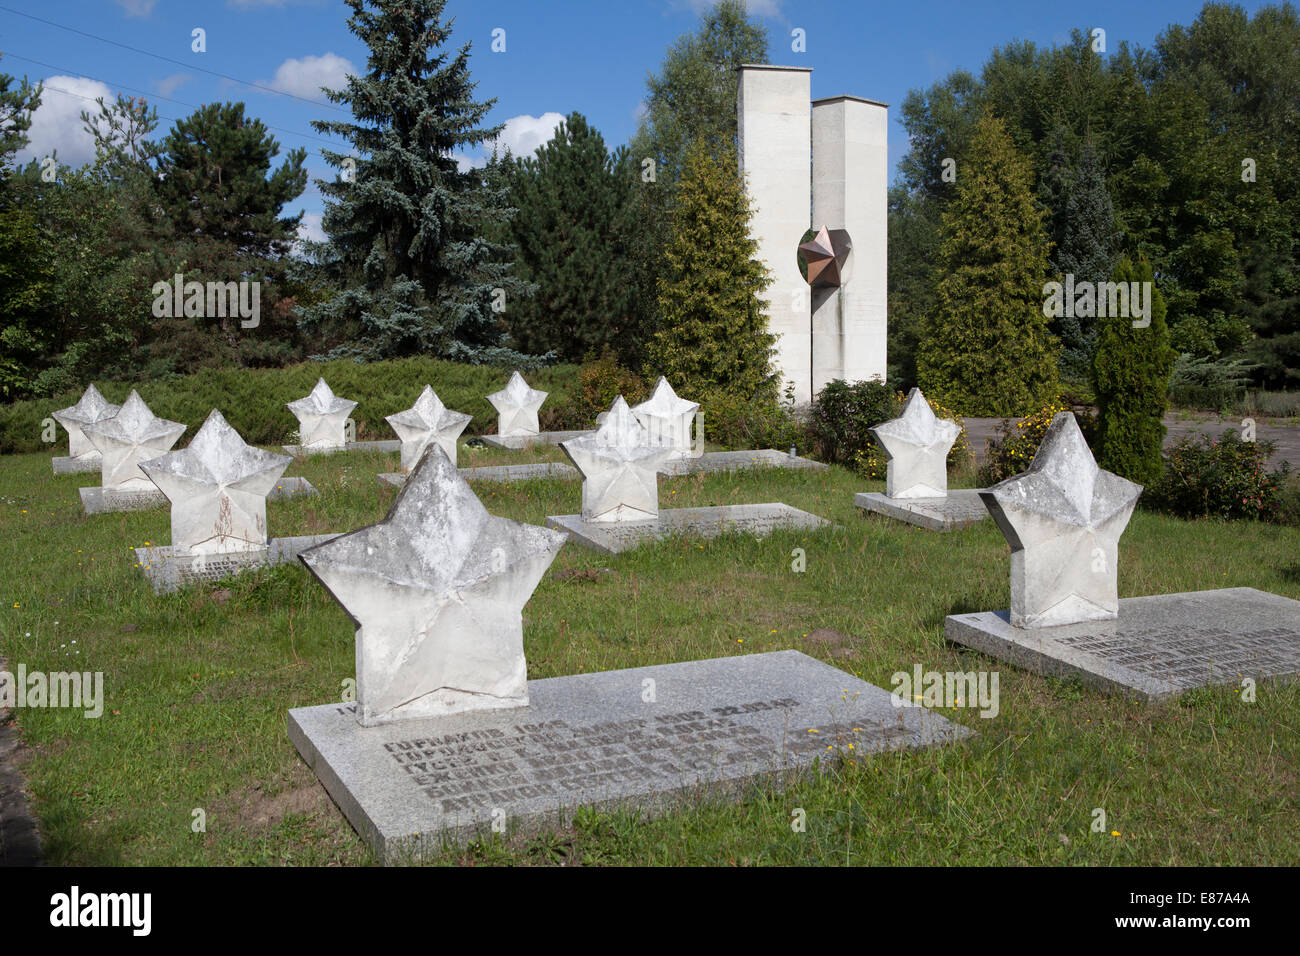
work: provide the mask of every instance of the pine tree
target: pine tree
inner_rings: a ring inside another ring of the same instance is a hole
[[[1142,258],[1136,264],[1126,257],[1118,265],[1111,280],[1118,283],[1150,283],[1150,325],[1136,329],[1131,316],[1108,316],[1097,320],[1097,348],[1091,371],[1099,410],[1096,459],[1100,466],[1133,481],[1148,485],[1159,479],[1162,469],[1161,451],[1166,430],[1162,420],[1168,404],[1168,385],[1175,357],[1166,316],[1166,304],[1156,288],[1151,264]]]
[[[1043,317],[1043,289],[1048,276],[1047,244],[1040,210],[1036,207],[1031,189],[1032,173],[1028,160],[1017,152],[1003,123],[987,112],[976,126],[968,155],[957,166],[957,196],[942,218],[936,307],[928,319],[918,352],[918,379],[927,396],[966,415],[1009,416],[1032,413],[1057,397],[1057,348]]]
[[[765,266],[756,258],[757,244],[749,233],[750,203],[735,172],[736,156],[729,148],[717,149],[701,137],[687,151],[665,255],[665,270],[658,283],[658,303],[663,324],[650,344],[646,368],[647,379],[665,375],[681,394],[706,397],[723,396],[742,400],[775,398],[776,379],[770,368],[774,337],[767,329],[766,302],[760,298],[771,279]]]
[[[442,20],[446,0],[346,0],[353,11],[347,26],[370,50],[364,75],[350,76],[344,89],[324,91],[331,102],[349,105],[355,121],[312,121],[318,131],[340,136],[351,144],[354,156],[323,149],[324,160],[342,172],[338,180],[318,183],[328,202],[321,224],[330,241],[321,254],[327,273],[342,289],[332,300],[299,313],[303,329],[334,346],[330,355],[379,358],[431,353],[468,361],[518,358],[499,347],[505,331],[499,316],[528,291],[510,272],[510,250],[490,240],[490,224],[510,214],[505,184],[474,168],[460,169],[454,153],[493,140],[503,128],[480,125],[496,100],[475,101],[469,70],[469,42],[453,52],[444,48],[451,38],[450,24]]]
[[[623,165],[622,151],[611,157],[599,132],[577,112],[570,114],[549,141],[531,157],[514,162],[510,200],[519,209],[511,224],[518,249],[519,275],[538,285],[536,296],[511,310],[507,319],[516,347],[529,352],[555,351],[564,360],[580,360],[587,352],[618,344],[628,336],[627,320],[632,308],[626,276],[628,268],[618,228],[630,187],[616,175]]]
[[[1118,257],[1119,235],[1115,225],[1114,212],[1099,157],[1089,141],[1083,147],[1077,167],[1068,181],[1061,215],[1062,237],[1054,259],[1055,270],[1060,276],[1073,275],[1075,284],[1086,281],[1095,285],[1106,281],[1112,274]],[[1062,367],[1071,377],[1082,378],[1090,368],[1096,345],[1096,318],[1087,316],[1067,315],[1056,320],[1053,331],[1060,337],[1063,348]]]

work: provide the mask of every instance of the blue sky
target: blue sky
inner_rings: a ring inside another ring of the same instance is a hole
[[[366,50],[346,26],[348,7],[333,0],[0,0],[0,72],[44,80],[48,88],[22,160],[57,150],[61,161],[79,163],[91,154],[77,114],[98,96],[120,92],[148,97],[163,119],[160,132],[202,103],[238,100],[272,129],[283,150],[304,145],[313,177],[333,177],[317,152],[330,141],[311,130],[310,120],[337,115],[316,91],[320,85],[336,85],[344,70],[364,68]],[[812,67],[812,96],[859,95],[891,104],[890,159],[895,165],[908,146],[897,108],[909,90],[930,85],[957,67],[977,71],[994,47],[1019,38],[1046,45],[1063,42],[1072,28],[1104,28],[1109,50],[1124,40],[1147,47],[1169,23],[1191,23],[1203,4],[1194,2],[1004,0],[1000,2],[868,2],[845,0],[750,0],[749,7],[770,28],[771,62]],[[641,3],[582,0],[448,0],[455,43],[472,42],[471,69],[480,98],[497,98],[490,121],[508,124],[503,138],[515,152],[529,151],[548,138],[557,117],[576,110],[586,115],[613,148],[634,133],[648,73],[658,69],[669,44],[695,27],[707,0],[645,0]],[[313,232],[323,203],[311,185],[292,210],[304,209]],[[806,30],[806,53],[791,51],[791,30]],[[505,52],[491,52],[493,29],[505,30]],[[206,32],[206,52],[193,52],[193,29]],[[1264,3],[1244,2],[1251,13]]]

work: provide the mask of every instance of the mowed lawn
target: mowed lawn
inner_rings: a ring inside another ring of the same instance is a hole
[[[992,522],[944,536],[857,512],[852,495],[883,487],[835,467],[825,472],[769,470],[660,480],[662,508],[783,501],[838,523],[832,531],[669,541],[611,558],[566,545],[525,609],[525,642],[531,678],[796,648],[886,689],[895,671],[996,669],[1000,674],[1001,712],[992,720],[969,708],[945,712],[979,734],[954,746],[872,755],[834,754],[782,791],[757,784],[738,803],[694,795],[656,819],[634,812],[577,812],[570,825],[528,837],[495,837],[444,852],[444,863],[625,864],[1300,864],[1300,683],[1262,682],[1252,704],[1231,687],[1197,692],[1158,706],[1124,702],[1069,681],[1039,677],[943,641],[942,620],[951,613],[1007,607],[1009,550]],[[76,491],[98,475],[50,476],[49,454],[0,457],[0,649],[12,669],[103,671],[104,715],[30,708],[15,712],[29,751],[24,763],[51,864],[372,864],[374,859],[292,748],[286,733],[287,709],[337,700],[354,671],[353,627],[341,608],[300,565],[288,566],[169,596],[155,596],[135,563],[132,547],[170,542],[168,510],[86,517]],[[1121,597],[1245,585],[1300,599],[1300,529],[1243,523],[1189,522],[1137,512],[1121,542]],[[319,496],[267,505],[272,536],[347,531],[382,518],[396,493],[374,474],[397,469],[397,454],[349,454],[296,461],[288,470],[315,483]],[[579,481],[540,480],[517,484],[475,484],[491,512],[534,523],[580,509]],[[562,457],[462,449],[462,466]],[[806,551],[806,572],[791,570],[796,547]],[[804,833],[790,827],[795,807],[806,812]],[[1098,807],[1106,813],[1104,833],[1091,829]],[[194,832],[195,809],[203,811],[207,832]]]

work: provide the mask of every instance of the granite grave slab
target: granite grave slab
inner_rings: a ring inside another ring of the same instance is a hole
[[[632,549],[644,543],[674,535],[710,538],[727,533],[742,532],[762,537],[776,529],[815,529],[830,525],[825,519],[782,503],[753,504],[660,510],[656,517],[642,520],[614,522],[586,522],[581,515],[547,516],[548,526],[568,532],[571,541],[604,554],[614,555]]]
[[[1007,610],[947,616],[944,629],[946,638],[1039,674],[1078,677],[1091,686],[1131,698],[1153,700],[1175,696],[1192,688],[1215,685],[1240,685],[1243,678],[1291,677],[1300,673],[1300,601],[1250,588],[1223,589],[1120,599],[1117,618],[1048,627],[1014,627]]]
[[[79,493],[84,510],[87,515],[103,513],[146,510],[167,506],[169,502],[165,494],[156,488],[150,490],[120,491],[98,487],[81,487]],[[285,477],[280,479],[276,487],[267,496],[267,500],[283,500],[317,494],[316,490],[305,477]]]
[[[464,467],[458,469],[459,474],[468,481],[490,481],[505,482],[522,481],[543,478],[557,478],[570,479],[579,477],[577,470],[568,464],[560,462],[534,463],[491,466]],[[404,485],[407,475],[402,473],[382,473],[376,476],[379,481],[398,487]]]
[[[400,452],[402,445],[401,440],[366,440],[368,441],[346,442],[340,446],[318,446],[282,445],[282,451],[294,457],[345,452]]]
[[[338,534],[325,534],[271,538],[265,548],[218,554],[208,554],[188,552],[173,546],[142,547],[134,549],[138,564],[156,593],[168,593],[191,584],[208,583],[239,574],[246,570],[296,561],[300,553],[335,538]]]
[[[534,445],[558,445],[565,441],[594,434],[594,430],[545,431],[527,435],[504,436],[495,434],[477,436],[484,445],[491,447],[518,450]]]
[[[987,519],[989,512],[980,496],[980,490],[948,490],[945,496],[929,498],[893,498],[879,492],[859,493],[855,495],[855,505],[866,511],[880,514],[935,531],[948,532],[973,525]]]
[[[897,708],[890,693],[794,650],[786,651],[528,681],[528,707],[510,710],[489,710],[368,727],[358,726],[354,704],[331,704],[288,711],[289,737],[355,829],[385,863],[415,862],[442,848],[491,834],[494,823],[508,833],[527,833],[552,823],[562,825],[574,808],[636,806],[651,813],[690,798],[737,795],[748,782],[761,779],[779,787],[820,759],[950,743],[974,732],[924,708]]]

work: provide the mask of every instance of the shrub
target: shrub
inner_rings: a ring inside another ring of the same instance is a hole
[[[877,379],[849,384],[842,380],[829,381],[818,394],[812,406],[810,429],[819,460],[858,468],[863,458],[876,444],[868,429],[897,417],[900,412],[904,396]],[[883,454],[876,448],[876,452],[883,461]]]
[[[701,401],[701,413],[704,418],[704,434],[706,441],[734,450],[771,448],[784,451],[793,446],[801,456],[816,446],[806,426],[775,401],[767,398],[741,399],[725,394],[719,394]]]
[[[548,411],[544,405],[540,419],[543,427],[548,430],[584,429],[593,427],[596,416],[608,409],[620,393],[630,405],[638,404],[649,396],[650,389],[644,378],[637,373],[618,364],[616,353],[607,345],[599,355],[589,353],[577,373],[578,389],[564,404],[557,403]]]
[[[1286,514],[1282,489],[1290,476],[1286,465],[1275,471],[1267,470],[1267,461],[1275,445],[1268,441],[1245,442],[1233,431],[1225,431],[1217,441],[1206,436],[1190,436],[1179,441],[1167,452],[1163,476],[1144,492],[1141,503],[1149,509],[1187,518],[1208,517],[1284,520]]]
[[[1059,403],[1051,403],[1037,412],[1022,419],[1018,422],[1008,421],[998,427],[998,437],[989,440],[987,461],[978,471],[978,482],[983,487],[988,487],[1028,469],[1046,432],[1057,413],[1069,410]]]

